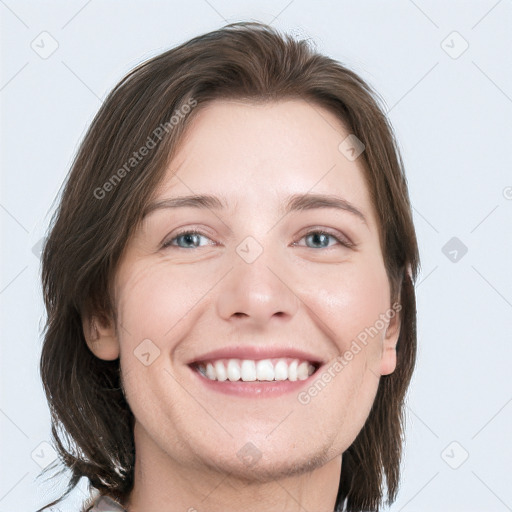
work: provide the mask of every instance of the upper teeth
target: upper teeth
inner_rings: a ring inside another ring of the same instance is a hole
[[[274,380],[278,381],[287,380],[294,381],[307,379],[315,370],[315,366],[307,361],[283,359],[245,360],[236,359],[219,360],[198,364],[198,370],[210,380],[227,381],[237,381],[241,379],[243,381],[270,381]]]

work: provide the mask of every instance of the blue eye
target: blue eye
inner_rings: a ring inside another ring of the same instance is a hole
[[[343,238],[343,239],[336,236],[331,233],[321,230],[314,230],[305,234],[302,239],[310,238],[310,240],[313,240],[313,244],[317,245],[318,243],[322,247],[316,247],[306,246],[309,248],[316,248],[325,249],[331,246],[336,244],[329,245],[329,239],[335,240],[339,245],[347,247],[351,247],[355,245],[347,239]]]
[[[191,248],[196,248],[200,245],[197,243],[200,237],[209,238],[197,231],[191,230],[189,231],[185,231],[178,233],[175,237],[164,243],[162,247],[164,248],[177,245],[180,248],[188,249]],[[186,245],[184,246],[179,244],[180,239]],[[178,244],[174,244],[173,241],[178,241]],[[206,245],[211,245],[210,243]]]
[[[320,231],[312,231],[304,236],[303,239],[309,238],[313,244],[317,244],[322,245],[318,248],[326,248],[329,247],[329,239],[332,239],[336,241],[341,243],[334,235]],[[312,248],[317,248],[319,247],[309,247]]]
[[[200,245],[200,239],[202,238],[210,240],[210,238],[199,231],[193,230],[188,230],[177,234],[177,235],[163,244],[161,248],[176,247],[182,249],[193,249],[205,246],[206,245],[214,245],[209,243]],[[325,249],[337,244],[347,247],[351,247],[355,245],[346,239],[342,239],[330,233],[320,230],[312,230],[304,235],[300,240],[309,238],[312,242],[313,246],[307,245],[308,248],[317,249]],[[329,244],[329,240],[334,240],[336,244]],[[298,245],[296,242],[294,245]]]

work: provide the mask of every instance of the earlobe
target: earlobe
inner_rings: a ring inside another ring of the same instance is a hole
[[[389,347],[384,349],[381,360],[381,375],[388,375],[394,372],[396,368],[396,347]]]
[[[396,348],[400,334],[401,318],[400,314],[397,311],[394,316],[390,319],[389,324],[386,330],[383,342],[381,361],[381,375],[388,375],[394,372],[396,368]]]
[[[119,344],[116,334],[114,322],[109,318],[104,315],[92,314],[82,314],[82,323],[84,335],[87,345],[93,354],[97,357],[104,360],[114,360],[118,358],[120,353]]]

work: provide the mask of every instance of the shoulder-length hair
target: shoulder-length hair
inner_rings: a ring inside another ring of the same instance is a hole
[[[379,225],[380,244],[390,285],[392,303],[398,299],[401,309],[396,371],[381,377],[372,409],[359,435],[344,453],[335,510],[359,511],[378,510],[382,501],[385,475],[388,503],[394,503],[399,483],[404,424],[404,399],[413,371],[416,354],[416,313],[414,283],[419,269],[419,256],[403,164],[393,131],[380,104],[380,98],[362,78],[338,62],[315,51],[309,42],[284,35],[263,23],[233,23],[218,30],[194,38],[137,66],[112,90],[97,113],[78,150],[49,230],[42,254],[42,279],[47,317],[40,363],[41,378],[50,408],[52,436],[65,469],[72,470],[67,492],[48,507],[64,499],[83,476],[88,478],[90,489],[124,502],[133,488],[135,451],[133,433],[134,418],[121,388],[119,359],[110,362],[95,357],[85,343],[81,314],[87,306],[116,316],[112,293],[113,276],[120,256],[176,150],[184,130],[201,107],[217,99],[237,99],[256,103],[298,98],[333,112],[348,130],[364,143],[365,151],[359,156]]]

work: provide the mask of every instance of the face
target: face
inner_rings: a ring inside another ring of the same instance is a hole
[[[115,276],[115,299],[118,318],[109,358],[120,356],[124,391],[136,419],[135,436],[137,449],[188,468],[218,468],[253,480],[308,471],[329,461],[348,448],[364,424],[375,397],[380,376],[394,371],[399,314],[391,313],[390,290],[379,242],[378,225],[366,185],[361,159],[349,160],[338,146],[349,134],[333,113],[298,99],[258,105],[234,101],[214,101],[197,114],[151,203],[152,207],[129,241]],[[172,204],[169,200],[194,195],[209,195],[218,200]],[[267,358],[283,380],[264,381]],[[237,359],[248,380],[256,369],[258,381],[237,381],[237,364],[228,360]],[[194,367],[196,362],[211,363],[209,380]],[[300,198],[307,194],[338,200],[338,208],[324,201]],[[228,363],[231,377],[223,382],[219,363]],[[299,376],[294,380],[293,359],[300,365]]]

